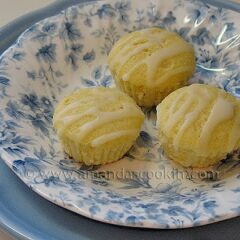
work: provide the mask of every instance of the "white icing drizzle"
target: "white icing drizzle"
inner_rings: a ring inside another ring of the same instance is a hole
[[[176,109],[176,105],[186,93],[182,93],[178,95],[168,110],[169,114],[168,120],[164,128],[164,132],[170,131],[178,122],[181,117],[184,117],[184,121],[178,130],[173,143],[175,148],[178,149],[181,140],[184,136],[184,132],[197,120],[208,104],[214,100],[215,96],[211,91],[208,91],[208,89],[200,88],[198,84],[194,84],[187,88],[191,88],[191,90],[187,93],[186,98],[178,109]],[[229,120],[234,117],[234,111],[235,107],[234,103],[227,99],[219,92],[207,119],[202,128],[199,139],[197,147],[201,152],[205,153],[209,150],[208,145],[211,135],[215,128],[221,123],[225,121]],[[229,151],[233,150],[237,141],[239,140],[240,136],[238,130],[240,127],[240,112],[238,112],[230,135],[229,140],[228,147]],[[158,120],[157,124],[161,127],[160,118],[160,113],[161,103],[157,108],[158,114],[157,116]],[[194,101],[197,103],[195,107],[190,113],[186,113],[189,108],[190,108]]]
[[[186,43],[180,44],[180,41],[179,44],[175,44],[171,45],[166,48],[161,48],[153,53],[149,56],[144,59],[137,64],[132,68],[128,69],[130,70],[124,74],[123,79],[125,79],[125,81],[127,81],[131,74],[139,67],[144,64],[146,64],[148,68],[147,69],[147,82],[151,84],[151,80],[154,80],[154,76],[158,67],[159,67],[160,63],[165,60],[172,57],[184,52],[191,51],[193,50],[189,47],[189,44],[184,44]]]
[[[146,38],[146,42],[138,46],[134,46],[134,45],[136,41],[134,38],[133,41],[128,44],[126,43],[123,48],[122,48],[120,53],[115,56],[112,60],[112,65],[114,66],[116,63],[121,61],[121,65],[117,68],[120,70],[127,60],[136,55],[145,49],[149,48],[150,47],[155,43],[159,45],[161,44],[161,41],[163,41],[168,37],[173,34],[173,33],[166,31],[162,31],[157,34],[151,35],[152,34],[148,34],[149,30],[147,32],[146,29],[144,33],[144,31],[139,32]],[[130,49],[129,50],[126,54],[126,48]],[[145,33],[146,35],[142,34]]]
[[[115,64],[120,63],[120,66],[118,66],[118,74],[126,62],[132,57],[136,55],[145,49],[151,47],[154,43],[158,44],[160,48],[156,51],[139,62],[130,68],[128,70],[122,77],[122,81],[127,81],[132,73],[139,67],[144,64],[148,65],[147,66],[147,82],[153,84],[151,81],[154,81],[154,75],[161,62],[167,59],[177,55],[184,52],[192,51],[192,48],[190,44],[188,44],[179,38],[173,43],[166,47],[162,47],[162,42],[169,38],[171,36],[177,36],[176,33],[163,30],[155,32],[151,29],[144,29],[139,31],[140,35],[132,38],[130,37],[126,38],[123,43],[118,45],[123,46],[118,54],[115,55],[111,60],[110,65],[115,66]],[[139,40],[141,40],[141,35],[144,36],[142,40],[146,39],[147,41],[138,46],[134,46],[134,43]],[[167,79],[166,75],[163,79]]]
[[[179,143],[182,138],[184,133],[188,127],[192,125],[197,119],[201,113],[209,102],[211,98],[211,97],[208,92],[209,91],[197,91],[193,84],[191,87],[191,92],[189,92],[190,97],[189,102],[193,102],[191,101],[195,98],[197,101],[197,105],[192,112],[191,112],[186,115],[183,123],[178,131],[176,136],[174,140],[174,145],[176,150],[178,149]]]
[[[187,72],[191,71],[191,67],[187,66],[183,66],[185,67],[181,67],[173,69],[172,70],[167,72],[158,79],[155,83],[157,84],[161,82],[163,82],[168,79],[175,75],[180,73]]]
[[[124,41],[121,40],[116,42],[114,46],[115,47],[120,47],[122,49],[128,46],[128,44],[126,43],[130,42],[138,37],[139,36],[133,35],[130,33],[128,35],[124,40]]]
[[[82,113],[76,113],[62,118],[61,123],[61,125],[58,130],[60,135],[69,127],[75,122],[78,121],[82,118],[88,115],[91,115],[96,117],[96,112],[97,114],[98,110],[96,107],[93,107]]]
[[[210,139],[211,134],[217,126],[219,124],[227,120],[232,118],[234,115],[234,105],[229,101],[220,96],[219,95],[213,107],[207,120],[207,121],[203,127],[200,137],[199,142],[200,148],[204,150],[203,151],[207,149],[208,143],[209,137]]]
[[[116,60],[112,62],[113,66],[120,60],[121,60],[121,64],[122,65],[118,66],[119,72],[120,70],[126,62],[128,60],[132,57],[136,55],[145,49],[146,49],[152,45],[152,43],[148,42],[147,42],[145,43],[140,46],[136,47],[132,47],[131,50],[132,51],[129,51],[126,55],[125,52],[120,55],[119,57],[119,54],[117,59],[116,57]]]
[[[178,110],[174,111],[178,102],[183,96],[183,94],[180,94],[177,98],[176,100],[171,106],[169,110],[169,112],[171,117],[166,124],[165,128],[166,132],[171,130],[171,128],[173,128],[178,121],[180,117],[184,116],[183,115],[190,106],[191,104],[190,98],[188,97],[186,101],[185,99],[185,104],[182,105]]]
[[[55,114],[54,118],[57,119],[61,118],[61,117],[66,115],[71,111],[85,105],[87,103],[89,104],[90,102],[95,101],[97,100],[95,99],[102,99],[102,95],[103,96],[106,94],[103,92],[96,92],[96,90],[91,88],[92,92],[89,96],[84,97],[83,99],[79,99],[77,98],[71,102],[63,108],[59,112]],[[110,101],[114,99],[115,97],[111,96],[113,97],[106,96],[106,98]]]
[[[67,113],[68,115],[68,112],[80,107],[80,106],[84,105],[84,103],[79,101],[80,100],[77,100],[73,102],[64,107],[62,110],[55,114],[55,119],[61,118],[61,117],[66,115]]]
[[[117,111],[111,112],[98,112],[97,117],[97,118],[90,122],[86,123],[79,128],[75,135],[79,141],[80,140],[84,138],[84,137],[92,131],[105,124],[118,120],[128,117],[138,117],[140,113],[140,111],[136,110],[133,108],[126,105],[124,108]]]
[[[146,36],[146,38],[152,42],[159,44],[161,44],[161,41],[163,41],[169,37],[169,36],[174,35],[176,34],[173,32],[168,31],[164,30],[159,31],[155,32],[151,32],[151,29],[149,32],[149,29],[144,29],[140,31],[141,35]]]
[[[188,44],[177,44],[174,46],[169,46],[169,48],[165,48],[158,51],[157,51],[150,56],[152,57],[147,58],[147,62],[146,63],[148,67],[148,81],[152,81],[150,80],[153,79],[158,67],[161,62],[167,59],[177,55],[181,53],[189,51],[190,49]],[[181,45],[183,46],[180,46]]]
[[[106,134],[103,135],[99,137],[94,139],[91,143],[91,146],[94,147],[98,146],[113,140],[124,136],[135,135],[137,134],[138,130],[136,129],[134,130],[126,130],[118,131]]]
[[[131,118],[140,117],[144,115],[139,108],[138,108],[131,102],[124,101],[124,104],[120,106],[116,109],[111,111],[103,110],[106,109],[106,105],[110,105],[115,102],[118,98],[122,96],[122,93],[117,91],[112,94],[107,95],[105,91],[96,91],[92,90],[87,97],[82,98],[78,99],[70,99],[69,104],[63,107],[54,117],[54,125],[58,125],[57,131],[59,135],[62,135],[67,129],[75,124],[83,118],[87,116],[91,116],[92,118],[86,122],[82,122],[82,125],[75,129],[73,135],[77,141],[84,139],[87,135],[96,130],[103,125],[109,123],[120,120]],[[97,146],[99,144],[109,141],[109,139],[114,139],[124,134],[127,135],[137,134],[137,129],[131,129],[127,131],[122,131],[121,129],[117,131],[110,134],[104,134],[103,136],[99,136],[92,140],[92,144]],[[87,103],[89,107],[89,102],[91,107],[86,110],[82,110],[78,107],[83,107]]]

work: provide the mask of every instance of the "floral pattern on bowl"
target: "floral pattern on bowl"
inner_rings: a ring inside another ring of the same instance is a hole
[[[77,88],[98,86],[113,87],[114,83],[107,66],[107,56],[115,41],[124,33],[151,26],[163,27],[176,32],[194,45],[197,59],[197,70],[191,81],[216,85],[240,98],[240,57],[239,53],[240,39],[239,14],[229,10],[217,8],[198,1],[171,0],[167,1],[149,0],[140,3],[136,0],[113,0],[74,6],[53,17],[44,20],[34,25],[22,34],[15,44],[0,57],[0,97],[1,101],[0,124],[0,139],[1,157],[16,174],[31,188],[45,198],[63,207],[85,216],[101,221],[119,225],[153,228],[180,228],[196,226],[218,221],[240,215],[240,188],[239,161],[232,160],[240,157],[238,152],[230,155],[218,165],[202,173],[196,170],[181,168],[165,158],[157,139],[155,123],[156,115],[155,109],[145,109],[146,119],[140,135],[135,144],[121,161],[103,166],[86,166],[75,162],[64,153],[52,126],[52,116],[55,105],[63,96]]]

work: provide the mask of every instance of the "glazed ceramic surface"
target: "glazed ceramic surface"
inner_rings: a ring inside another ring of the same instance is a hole
[[[1,157],[26,184],[42,196],[59,205],[80,214],[97,220],[120,225],[156,228],[181,228],[206,224],[239,215],[240,211],[240,182],[238,153],[231,154],[219,164],[208,170],[199,170],[185,169],[166,159],[157,139],[155,123],[156,117],[155,109],[144,109],[146,120],[136,143],[123,159],[115,163],[102,166],[88,167],[75,162],[64,153],[52,126],[52,116],[55,105],[62,97],[78,88],[100,86],[113,87],[114,83],[107,67],[107,56],[115,41],[126,32],[153,26],[164,27],[172,31],[177,31],[180,35],[193,44],[196,52],[197,66],[196,72],[191,82],[213,84],[240,98],[240,75],[239,70],[240,60],[239,49],[240,39],[239,14],[230,10],[221,9],[196,1],[171,0],[167,1],[147,1],[128,0],[124,1],[104,1],[72,7],[58,15],[44,20],[24,32],[14,45],[0,57],[0,95],[1,101],[0,124],[0,139]]]

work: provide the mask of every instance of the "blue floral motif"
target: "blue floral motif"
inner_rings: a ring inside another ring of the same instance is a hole
[[[105,31],[104,28],[102,32],[99,32],[100,36],[103,34],[105,34],[104,40],[105,40],[104,46],[101,46],[101,53],[104,55],[108,55],[114,44],[119,38],[120,37],[116,29],[112,24],[108,29],[108,30]]]
[[[57,33],[56,34],[57,28],[57,23],[53,22],[53,23],[44,22],[46,23],[43,23],[41,28],[40,29],[36,28],[30,29],[30,31],[26,33],[31,34],[31,40],[36,41],[38,41],[42,43],[45,43],[46,39],[49,37],[53,38]]]
[[[23,117],[24,119],[25,115],[21,110],[20,112],[19,106],[17,102],[14,102],[10,100],[7,104],[6,109],[6,113],[11,117],[17,120]]]
[[[132,226],[137,225],[142,221],[140,220],[144,220],[144,217],[142,216],[138,217],[133,215],[128,217],[127,218],[126,220],[127,224],[128,224]]]
[[[116,2],[115,6],[115,10],[119,15],[118,19],[120,23],[125,24],[129,23],[128,22],[129,16],[128,17],[128,12],[130,9],[130,2],[126,1],[122,1],[120,2]]]
[[[218,205],[216,203],[216,201],[211,200],[213,201],[208,201],[204,202],[203,207],[204,205],[204,207],[207,212],[212,214],[213,216],[215,214],[214,211],[216,207],[217,209]]]
[[[26,74],[27,72],[27,77],[33,80],[35,80],[37,78],[37,74],[36,71],[27,71]]]
[[[221,71],[225,70],[220,67],[222,66],[219,66],[219,59],[217,56],[213,56],[205,49],[201,49],[200,47],[199,52],[199,56],[197,60],[197,67],[199,72],[202,76],[203,77],[207,78],[208,77],[213,77],[216,73],[216,71]]]
[[[171,216],[177,216],[182,213],[183,213],[185,209],[179,206],[170,206],[166,209],[162,209],[162,212]]]
[[[44,47],[40,48],[36,55],[36,57],[40,60],[42,60],[48,63],[51,63],[56,61],[56,44],[52,44],[51,42],[51,44],[43,46]]]
[[[144,11],[144,10],[137,9],[136,12],[137,17],[136,18],[135,22],[138,23],[138,26],[140,29],[145,18]]]
[[[122,213],[117,212],[112,210],[109,210],[106,217],[109,221],[118,221],[122,218],[124,214]]]
[[[42,31],[45,32],[49,34],[54,34],[56,32],[57,28],[57,27],[56,23],[46,23],[44,26],[43,24]]]
[[[108,87],[112,85],[112,79],[111,75],[107,74],[107,72],[108,68],[104,68],[101,66],[99,66],[94,69],[93,70],[91,76],[93,78],[89,79],[81,77],[81,79],[83,83],[84,86],[90,87],[99,86]]]
[[[53,106],[51,102],[48,98],[43,96],[39,100],[39,97],[34,93],[28,94],[30,95],[25,94],[22,96],[19,102],[14,102],[10,100],[7,104],[6,111],[7,114],[15,119],[19,119],[17,120],[23,119],[30,120],[30,121],[35,128],[40,130],[44,135],[48,135],[49,133],[48,127],[51,126],[51,120],[53,112]],[[29,110],[29,112],[28,112],[21,110],[27,106]]]
[[[140,134],[139,138],[137,139],[137,143],[139,147],[151,147],[153,146],[153,142],[151,137],[147,132],[143,131],[141,131]]]
[[[52,186],[56,187],[60,187],[64,186],[64,183],[58,178],[60,177],[50,176],[49,177],[43,178],[39,177],[41,178],[37,179],[39,178],[35,178],[35,184],[43,184],[47,187],[51,187]],[[61,197],[60,200],[62,200]]]
[[[180,28],[176,30],[177,33],[185,39],[187,40],[189,31],[190,31],[190,28],[188,27],[182,27],[184,28]]]
[[[186,19],[191,22],[195,24],[195,26],[197,26],[203,22],[205,20],[209,13],[209,9],[208,5],[203,5],[199,2],[196,2],[194,5],[194,6],[189,7],[189,14],[188,14]],[[214,15],[211,16],[214,17]]]
[[[96,51],[92,50],[88,52],[83,56],[83,60],[88,63],[91,62],[95,60],[95,52]]]
[[[0,115],[0,127],[1,131],[0,136],[0,145],[2,150],[7,152],[9,154],[14,156],[18,156],[18,157],[25,153],[28,149],[27,144],[30,144],[32,141],[32,139],[25,137],[17,135],[16,130],[16,129],[20,127],[16,122],[10,120],[5,122],[2,121],[2,115]]]
[[[10,81],[7,77],[1,76],[0,77],[0,84],[3,85],[8,86]]]
[[[115,10],[112,6],[111,4],[104,4],[98,9],[96,14],[98,15],[101,20],[101,18],[114,17],[116,15]]]
[[[78,65],[79,57],[80,53],[82,52],[83,46],[82,44],[77,44],[73,43],[70,47],[70,49],[69,53],[65,59],[67,63],[68,63],[72,66],[73,70],[77,70],[78,69]]]
[[[80,31],[76,25],[76,23],[74,22],[65,22],[63,25],[63,29],[61,33],[61,37],[64,39],[67,39],[71,41],[77,40],[83,36],[81,35]]]
[[[0,99],[7,96],[6,92],[6,88],[10,85],[10,79],[7,78],[9,77],[3,76],[0,75]]]
[[[74,6],[53,17],[42,21],[28,29],[4,55],[0,57],[0,95],[2,107],[0,114],[0,156],[28,186],[57,204],[78,213],[112,223],[130,226],[161,228],[179,228],[200,225],[240,214],[240,196],[239,181],[240,155],[239,151],[230,154],[217,165],[208,170],[220,173],[219,178],[192,179],[188,175],[179,179],[172,173],[176,169],[181,172],[195,172],[195,169],[183,169],[167,159],[157,137],[155,109],[144,109],[145,121],[139,136],[134,145],[121,161],[103,166],[89,166],[76,162],[64,153],[52,125],[52,117],[57,101],[71,91],[83,87],[115,87],[107,63],[107,57],[116,41],[126,33],[151,26],[167,28],[178,33],[185,39],[194,45],[196,56],[196,71],[190,82],[213,84],[240,98],[240,75],[239,34],[238,15],[230,10],[216,8],[196,0],[170,0],[164,3],[156,0],[143,1],[140,6],[138,0],[107,0],[102,2]],[[126,176],[119,177],[115,174],[124,169]],[[224,194],[229,197],[225,199],[219,198]],[[154,173],[161,173],[160,178]],[[225,176],[231,172],[231,177]]]
[[[26,158],[23,160],[15,160],[13,163],[13,170],[19,174],[23,176],[28,176],[32,173],[35,172],[39,172],[42,167],[42,166],[41,162],[36,159],[28,157],[24,157]]]
[[[175,23],[176,21],[176,17],[174,16],[172,11],[169,11],[166,16],[162,19],[163,23],[163,25],[168,26],[169,26]]]
[[[147,14],[149,19],[149,22],[153,24],[158,23],[156,22],[160,21],[161,17],[160,11],[157,9],[156,5],[155,5],[152,3],[149,4],[149,5]]]
[[[126,175],[126,177],[123,181],[125,186],[122,188],[127,189],[145,188],[147,189],[152,187],[149,182],[149,177],[147,172],[143,172],[141,177],[136,172],[132,171],[130,173],[131,178],[130,176],[129,179]]]
[[[92,215],[96,215],[99,211],[100,213],[100,208],[97,206],[94,205],[89,208],[89,211]]]
[[[205,28],[202,28],[198,29],[196,34],[191,36],[192,40],[192,42],[197,44],[198,45],[202,46],[203,45],[208,41],[209,41],[209,31]]]
[[[13,53],[12,58],[14,60],[18,61],[22,61],[24,59],[25,55],[25,54],[26,53],[17,51]]]

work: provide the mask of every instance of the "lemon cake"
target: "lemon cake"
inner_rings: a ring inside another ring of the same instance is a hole
[[[194,84],[175,91],[166,97],[157,107],[157,125],[159,133],[160,142],[167,156],[171,159],[186,167],[207,167],[214,164],[223,159],[231,152],[239,148],[240,144],[240,103],[238,99],[223,90],[210,85]]]
[[[109,68],[118,87],[125,92],[135,100],[139,106],[149,107],[157,105],[165,97],[171,92],[180,87],[184,86],[192,75],[195,69],[195,59],[194,50],[191,44],[188,43],[176,33],[159,28],[150,28],[130,33],[125,35],[118,40],[113,47],[108,57]]]
[[[92,88],[81,89],[64,98],[57,106],[53,118],[53,124],[60,139],[66,153],[67,153],[77,161],[83,162],[87,165],[95,165],[109,163],[120,159],[131,147],[138,136],[144,119],[144,116],[141,110],[136,104],[133,99],[126,94],[116,89],[100,87]]]

